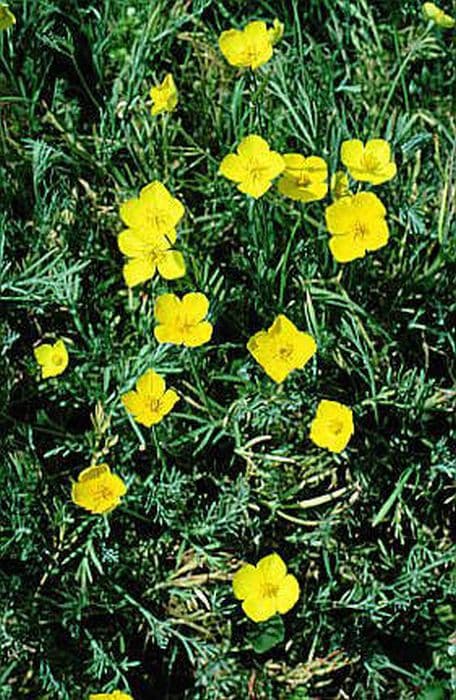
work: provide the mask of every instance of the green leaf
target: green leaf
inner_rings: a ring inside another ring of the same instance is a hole
[[[249,634],[247,639],[251,644],[255,652],[260,654],[268,651],[283,641],[285,637],[285,630],[282,618],[278,614],[269,620],[263,623],[259,623],[251,634]]]

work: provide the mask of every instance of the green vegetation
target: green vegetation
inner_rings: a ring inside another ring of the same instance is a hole
[[[235,0],[17,0],[9,4],[17,19],[16,27],[1,34],[0,115],[1,162],[0,281],[2,356],[0,366],[0,700],[85,700],[89,693],[125,689],[137,700],[227,700],[331,698],[428,700],[452,698],[456,690],[454,487],[456,472],[451,416],[455,382],[454,297],[455,244],[454,119],[455,66],[450,53],[455,31],[426,26],[417,1],[281,0],[240,3]],[[247,133],[260,132],[276,151],[321,155],[335,172],[343,139],[382,137],[392,142],[398,176],[376,190],[387,207],[391,238],[386,248],[343,266],[334,262],[328,248],[323,201],[302,205],[281,197],[275,187],[263,198],[253,202],[217,173],[219,163]],[[128,291],[122,278],[123,255],[118,251],[119,204],[157,178],[187,207],[178,236],[187,264],[187,277],[168,283],[159,278]],[[243,560],[253,562],[272,551],[278,552],[301,583],[301,598],[279,627],[275,644],[245,616],[232,594],[231,579]],[[282,312],[317,340],[317,357],[277,387],[247,353],[246,340]],[[210,344],[193,349],[156,344],[152,304],[159,293],[196,291],[209,296],[214,333]],[[221,30],[276,16],[285,23],[285,35],[270,61],[253,75],[228,66],[217,47]],[[104,460],[129,484],[123,503],[107,518],[91,516],[70,501],[71,482],[83,468]],[[151,366],[182,396],[172,413],[150,431],[132,422],[119,398]],[[342,456],[319,449],[308,440],[309,426],[320,398],[336,399],[354,408],[355,434]],[[69,368],[59,377],[42,381],[32,352],[37,341],[64,338],[70,354]],[[151,117],[147,90],[172,71],[181,99],[172,115]]]

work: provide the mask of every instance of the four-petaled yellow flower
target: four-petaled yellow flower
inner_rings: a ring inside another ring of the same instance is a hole
[[[261,197],[271,186],[272,180],[282,173],[285,167],[285,161],[279,153],[270,150],[268,143],[258,135],[249,135],[242,140],[237,148],[237,154],[229,154],[222,160],[219,170],[220,174],[237,183],[238,190],[255,198]]]
[[[156,115],[165,112],[170,112],[174,110],[178,103],[178,93],[172,74],[168,73],[161,84],[151,87],[150,92],[150,96],[153,102],[151,110],[152,115]]]
[[[92,466],[84,470],[79,474],[77,482],[73,483],[72,488],[72,499],[75,504],[89,511],[94,514],[103,514],[108,512],[115,508],[120,502],[121,498],[126,492],[126,487],[124,482],[118,475],[112,474],[107,464],[103,464],[96,466]]]
[[[448,15],[441,9],[431,2],[425,2],[423,5],[423,11],[425,18],[432,21],[439,26],[443,28],[451,28],[455,26],[456,20],[452,16]]]
[[[278,613],[285,614],[296,604],[300,594],[300,589],[298,581],[292,574],[288,574],[286,565],[278,554],[274,553],[261,559],[256,566],[249,564],[244,565],[233,577],[233,591],[236,598],[243,601],[242,607],[246,615],[255,622],[263,622]]]
[[[349,188],[348,175],[343,171],[338,171],[332,175],[331,182],[331,192],[333,199],[337,200],[343,197],[349,196],[351,193]]]
[[[185,262],[181,253],[171,248],[176,239],[175,227],[183,216],[185,210],[182,204],[170,194],[166,187],[158,181],[154,181],[141,190],[140,197],[129,200],[120,205],[120,216],[129,228],[120,233],[118,237],[119,250],[131,259],[124,266],[123,273],[127,286],[132,287],[153,277],[156,271],[165,279],[176,279],[185,275]]]
[[[283,155],[285,163],[285,169],[283,175],[278,183],[278,188],[280,193],[294,200],[305,202],[315,201],[324,198],[327,192],[327,164],[322,158],[315,156],[305,157],[299,154],[293,153]]]
[[[56,341],[53,345],[49,344],[43,344],[33,350],[34,356],[41,368],[42,379],[56,376],[64,372],[68,364],[69,359],[67,350],[65,346],[64,341],[60,339]]]
[[[133,700],[132,696],[119,690],[116,690],[110,693],[93,694],[89,695],[89,700]]]
[[[7,5],[3,3],[0,3],[0,30],[5,30],[13,26],[16,22],[16,18]]]
[[[273,43],[278,40],[277,37],[280,32],[280,28],[275,24],[272,30],[268,30],[264,21],[252,21],[243,30],[232,29],[222,32],[219,38],[219,46],[222,53],[226,59],[231,65],[242,68],[250,68],[254,70],[264,64],[272,57],[273,51]]]
[[[166,390],[165,380],[154,371],[150,369],[136,381],[136,389],[128,392],[122,396],[122,402],[127,411],[132,414],[135,420],[148,428],[161,421],[173,408],[179,398],[178,394],[172,389]]]
[[[280,314],[266,332],[262,330],[251,337],[246,347],[271,379],[278,383],[283,382],[293,370],[302,368],[316,352],[316,343],[312,336],[305,332],[299,331],[293,323],[285,316]]]
[[[325,213],[327,227],[332,236],[329,242],[329,247],[336,261],[343,263],[365,256],[366,251],[373,251],[379,249],[387,244],[389,237],[389,229],[385,219],[386,209],[378,197],[370,192],[362,192],[351,196],[343,197],[327,207]]]
[[[310,433],[310,439],[319,447],[326,448],[335,453],[339,453],[344,450],[348,443],[354,432],[353,415],[351,409],[345,405],[335,401],[323,400],[318,404],[316,415],[311,424]]]
[[[209,307],[209,301],[203,293],[187,293],[181,300],[175,294],[164,294],[158,297],[155,303],[154,312],[155,318],[158,323],[154,330],[156,340],[160,343],[182,344],[188,347],[196,347],[206,343],[211,339],[213,327],[211,323],[205,320]]]
[[[341,159],[343,163],[348,169],[350,174],[355,180],[368,182],[374,185],[378,185],[390,180],[395,177],[397,170],[395,162],[391,158],[391,151],[389,143],[382,139],[373,139],[368,141],[365,146],[359,139],[344,141],[341,147]]]

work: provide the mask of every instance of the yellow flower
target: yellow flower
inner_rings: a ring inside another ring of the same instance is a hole
[[[152,115],[156,115],[165,112],[170,112],[175,109],[178,103],[178,93],[172,74],[168,73],[161,84],[154,86],[150,89],[150,96],[153,102],[151,110]]]
[[[278,31],[277,25],[274,26],[271,34],[266,27],[266,23],[262,21],[252,21],[244,29],[240,30],[232,29],[222,32],[219,38],[219,46],[222,53],[228,62],[232,65],[238,67],[256,69],[267,62],[272,57],[273,51],[273,40],[276,38]]]
[[[279,153],[270,150],[268,143],[258,135],[249,135],[243,139],[237,148],[237,154],[229,154],[223,159],[219,169],[220,174],[237,183],[238,190],[255,198],[261,197],[271,186],[272,180],[280,174],[285,168],[285,161]]]
[[[273,25],[272,29],[269,29],[268,32],[269,36],[272,46],[274,46],[282,39],[284,32],[284,24],[277,19],[273,19]]]
[[[263,622],[278,613],[285,614],[296,604],[300,594],[300,588],[297,579],[291,574],[287,574],[287,567],[279,555],[274,553],[261,559],[256,566],[249,564],[244,565],[233,577],[233,591],[236,598],[243,601],[242,607],[246,615],[255,622]]]
[[[67,366],[69,360],[67,351],[63,340],[58,340],[53,345],[49,344],[43,344],[33,350],[34,356],[41,368],[42,378],[54,377],[63,373]]]
[[[452,16],[448,15],[441,9],[437,7],[434,3],[430,2],[425,2],[422,7],[425,18],[434,22],[439,26],[443,28],[450,28],[454,27],[456,20]]]
[[[285,163],[285,170],[282,177],[278,183],[278,188],[280,193],[292,199],[307,202],[315,201],[324,198],[327,192],[327,166],[325,161],[321,157],[311,156],[306,158],[300,154],[290,153],[283,156]]]
[[[292,370],[303,368],[316,351],[316,344],[312,336],[307,333],[298,330],[294,324],[281,313],[267,331],[260,331],[250,338],[247,345],[248,350],[262,367],[268,376],[278,383],[283,382]]]
[[[208,312],[209,304],[207,297],[201,293],[187,293],[181,300],[175,294],[162,294],[156,301],[154,309],[155,318],[158,323],[154,330],[156,340],[160,343],[182,344],[188,347],[195,347],[206,343],[211,339],[213,327],[205,318]]]
[[[329,247],[336,261],[343,263],[365,256],[366,251],[371,251],[379,249],[387,244],[389,236],[388,224],[385,220],[386,210],[379,198],[375,194],[368,192],[362,192],[351,196],[343,197],[327,207],[325,212],[327,229],[333,236],[329,242]]]
[[[310,434],[310,438],[317,446],[328,449],[333,452],[338,453],[344,450],[354,432],[354,428],[352,410],[343,404],[335,401],[322,400],[318,405],[316,415],[311,425]]]
[[[73,483],[72,488],[72,499],[75,504],[95,514],[102,514],[110,511],[119,505],[121,497],[126,493],[126,487],[123,481],[119,476],[112,474],[107,464],[103,464],[96,466],[92,466],[84,470],[79,474],[77,482]]]
[[[136,389],[128,392],[122,396],[122,402],[127,411],[132,414],[134,418],[137,422],[149,427],[161,421],[173,408],[179,397],[175,391],[170,389],[166,390],[165,380],[153,370],[149,370],[136,381]]]
[[[338,171],[332,175],[331,182],[331,189],[332,197],[336,200],[351,194],[349,187],[348,177],[344,171]]]
[[[175,228],[185,213],[185,209],[179,200],[173,197],[162,183],[158,181],[154,181],[141,190],[139,198],[134,198],[122,203],[120,207],[120,216],[122,220],[129,228],[137,230],[151,236],[167,236],[173,243],[175,239]]]
[[[126,284],[131,287],[152,278],[157,271],[165,279],[170,280],[179,278],[185,275],[186,269],[185,263],[182,253],[172,249],[171,245],[175,242],[176,234],[173,229],[167,236],[154,236],[141,229],[127,229],[118,235],[118,244],[120,251],[131,259],[124,265],[123,273]]]
[[[356,180],[369,182],[374,185],[378,185],[390,180],[395,177],[397,170],[395,162],[391,158],[391,151],[389,143],[382,139],[373,139],[367,142],[365,146],[360,140],[355,139],[343,142],[341,148],[341,159],[343,163],[348,169],[351,176]]]
[[[3,3],[0,3],[0,30],[5,30],[13,26],[16,22],[16,16],[12,13],[7,5]]]
[[[89,700],[133,700],[132,696],[128,694],[118,690],[117,690],[110,693],[92,694],[89,696]]]

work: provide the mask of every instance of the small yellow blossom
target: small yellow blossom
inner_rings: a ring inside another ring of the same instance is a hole
[[[166,235],[173,243],[175,239],[175,228],[185,213],[185,209],[179,200],[173,197],[164,185],[158,181],[154,181],[141,190],[139,198],[134,198],[122,203],[120,207],[120,216],[123,222],[131,229],[142,232],[143,234],[157,237]]]
[[[349,187],[348,176],[344,171],[338,171],[332,175],[331,182],[331,193],[334,200],[340,199],[340,198],[348,196],[351,194]]]
[[[156,340],[160,343],[182,344],[188,347],[196,347],[206,343],[211,339],[213,327],[211,323],[205,320],[209,307],[209,301],[203,293],[187,293],[181,300],[175,294],[163,294],[156,300],[154,310],[155,319],[158,323],[154,330]]]
[[[280,37],[281,26],[279,20],[275,20],[272,30],[268,30],[264,21],[254,21],[249,23],[244,29],[240,30],[232,29],[222,32],[219,38],[219,46],[222,53],[226,59],[231,65],[242,68],[250,68],[254,70],[269,61],[273,54],[273,45]]]
[[[57,340],[53,345],[49,344],[43,344],[33,350],[34,356],[41,368],[42,376],[43,379],[60,375],[66,369],[69,360],[68,353],[63,340]]]
[[[16,18],[7,5],[3,3],[0,3],[0,30],[5,30],[13,26],[16,22]]]
[[[292,574],[288,574],[286,565],[278,554],[274,553],[262,558],[256,566],[249,564],[244,565],[233,577],[233,591],[236,598],[243,601],[242,607],[246,615],[255,622],[263,622],[278,613],[285,614],[296,604],[300,594],[300,589],[298,581]]]
[[[359,140],[355,139],[343,142],[341,148],[341,159],[343,163],[348,169],[350,174],[355,180],[368,182],[374,185],[379,185],[394,178],[397,172],[396,164],[391,158],[391,151],[389,143],[382,139],[375,139],[369,140],[365,145]]]
[[[293,323],[285,316],[280,314],[266,332],[262,330],[251,337],[246,347],[271,379],[278,383],[283,382],[293,370],[302,368],[316,352],[316,343],[312,336],[305,332],[299,331]]]
[[[237,148],[237,154],[229,154],[223,159],[219,169],[220,174],[237,183],[238,190],[255,198],[261,197],[271,186],[272,182],[285,168],[285,161],[279,153],[270,150],[268,143],[258,135],[249,135],[242,140]]]
[[[84,470],[79,474],[77,482],[73,483],[72,488],[72,499],[75,504],[89,511],[94,514],[102,514],[110,511],[119,505],[121,498],[126,492],[126,487],[123,481],[119,476],[112,474],[107,464],[102,464],[97,466],[92,466]]]
[[[335,401],[322,400],[318,405],[316,415],[311,425],[310,434],[310,439],[319,447],[326,448],[333,452],[338,453],[344,450],[348,443],[354,432],[353,415],[351,409],[345,405]]]
[[[268,30],[269,37],[271,42],[272,46],[274,46],[282,39],[284,32],[284,24],[277,19],[273,19],[273,24],[272,28]]]
[[[132,696],[119,690],[116,690],[110,693],[93,694],[89,695],[89,700],[133,700]]]
[[[315,156],[305,157],[299,154],[293,153],[283,155],[285,163],[285,169],[283,175],[278,183],[279,192],[285,196],[297,201],[308,202],[315,201],[324,198],[327,192],[327,164],[322,158]]]
[[[443,28],[451,28],[455,26],[456,20],[452,16],[448,15],[441,9],[431,2],[425,2],[422,7],[425,18],[432,21],[439,26]]]
[[[156,115],[165,112],[170,112],[174,110],[178,103],[178,93],[172,74],[168,73],[160,85],[154,86],[150,89],[150,96],[153,102],[151,110],[152,115]]]
[[[164,279],[171,280],[179,278],[185,275],[186,269],[185,263],[182,253],[171,248],[176,238],[175,230],[171,230],[169,234],[164,236],[158,236],[152,235],[141,229],[134,229],[130,228],[119,234],[118,239],[119,250],[131,259],[124,265],[123,273],[126,284],[131,287],[152,278],[157,271]]]
[[[357,194],[339,199],[326,208],[325,214],[327,227],[332,236],[329,242],[329,247],[336,261],[343,263],[365,256],[366,251],[373,251],[379,249],[387,244],[389,237],[388,225],[385,219],[386,209],[378,197],[370,192],[362,192]]]
[[[172,389],[166,390],[165,380],[153,370],[149,370],[136,381],[136,389],[128,392],[122,396],[122,402],[127,411],[132,414],[135,420],[148,428],[161,421],[173,408],[179,398],[178,394]]]

